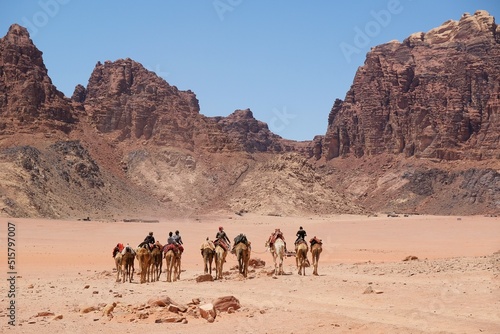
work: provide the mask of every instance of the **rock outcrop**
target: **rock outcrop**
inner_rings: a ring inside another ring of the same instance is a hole
[[[6,36],[0,39],[0,134],[13,134],[17,132],[52,130],[57,129],[68,133],[72,129],[76,119],[69,101],[52,83],[42,59],[42,52],[35,47],[26,28],[13,23]]]
[[[450,20],[426,33],[415,33],[400,43],[396,41],[374,47],[367,55],[364,65],[358,69],[353,83],[344,100],[336,100],[329,115],[328,126],[323,145],[323,155],[328,159],[349,155],[359,156],[386,153],[448,160],[465,159],[476,160],[494,158],[500,158],[500,65],[500,29],[495,23],[494,18],[484,11],[478,11],[474,15],[464,14],[458,22]]]
[[[178,144],[193,145],[193,135],[196,119],[199,115],[199,106],[195,94],[190,91],[181,91],[145,68],[140,64],[130,59],[124,59],[113,62],[107,61],[103,64],[98,62],[89,80],[84,96],[84,106],[97,130],[102,133],[112,133],[120,141],[127,139],[151,140],[158,145]],[[76,91],[75,99],[81,99],[82,94]]]

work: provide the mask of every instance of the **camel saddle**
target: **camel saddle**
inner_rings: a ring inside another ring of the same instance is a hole
[[[273,232],[269,238],[269,245],[272,246],[278,238],[284,241],[284,238],[282,233],[281,231],[279,232]]]
[[[224,240],[220,239],[216,239],[214,242],[215,246],[219,245],[220,246],[226,251],[228,251],[228,247],[229,248],[227,244]]]
[[[179,245],[179,246],[175,244],[168,244],[163,247],[163,252],[166,253],[170,250],[173,250],[176,254],[177,252],[181,252],[183,251],[183,247]]]
[[[310,238],[310,243],[312,247],[314,244],[318,244],[322,245],[322,240],[317,238],[316,236],[314,237],[311,239]]]

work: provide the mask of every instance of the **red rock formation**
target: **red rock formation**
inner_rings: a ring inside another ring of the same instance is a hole
[[[107,61],[103,64],[98,62],[90,78],[85,94],[84,105],[98,131],[104,133],[114,133],[119,141],[128,138],[146,140],[151,140],[157,144],[185,143],[192,146],[193,123],[199,115],[199,105],[194,93],[190,91],[181,91],[176,88],[146,69],[140,64],[130,59],[123,59],[113,62]]]
[[[38,131],[44,127],[62,130],[66,132],[70,131],[75,120],[69,100],[60,92],[55,87],[48,76],[42,57],[42,53],[34,46],[27,29],[15,24],[10,27],[6,36],[0,40],[0,134],[15,134],[20,128],[30,128]]]
[[[459,22],[450,20],[426,33],[413,34],[401,43],[395,41],[375,47],[367,55],[364,66],[359,68],[344,101],[336,100],[330,113],[328,129],[325,137],[323,151],[327,159],[350,154],[357,156],[387,153],[451,160],[463,158],[474,159],[500,158],[500,117],[500,29],[495,23],[494,18],[484,11],[478,11],[474,15],[464,14]]]

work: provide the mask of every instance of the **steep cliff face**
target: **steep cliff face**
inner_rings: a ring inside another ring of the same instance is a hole
[[[42,53],[33,44],[26,29],[14,23],[10,28],[6,36],[0,39],[0,134],[11,134],[21,131],[40,131],[46,129],[56,129],[68,132],[72,129],[76,119],[69,101],[55,87],[52,83],[42,59]]]
[[[459,21],[447,21],[443,25],[428,32],[413,34],[401,43],[396,41],[375,47],[367,55],[364,66],[359,68],[344,101],[336,100],[329,116],[328,130],[325,136],[323,152],[327,159],[348,155],[360,156],[387,153],[448,160],[463,159],[481,159],[500,158],[500,58],[500,29],[495,23],[494,18],[484,11],[478,11],[474,15],[464,14]]]
[[[75,99],[83,101],[85,108],[97,130],[102,133],[111,133],[120,141],[127,139],[151,140],[158,145],[183,143],[188,146],[192,144],[195,118],[199,117],[199,106],[195,94],[190,91],[181,91],[176,88],[146,69],[140,64],[130,59],[122,59],[114,62],[106,61],[103,65],[99,62],[91,75],[86,89],[83,93],[80,88],[75,91]]]

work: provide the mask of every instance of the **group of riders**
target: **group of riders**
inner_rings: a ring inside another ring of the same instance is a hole
[[[171,249],[175,251],[183,252],[183,242],[179,232],[177,229],[174,233],[169,231],[169,236],[167,240],[167,244],[163,246],[163,251],[166,252]],[[231,243],[227,235],[222,226],[219,226],[215,239],[213,242],[214,247],[220,245],[224,250],[229,251],[231,248]],[[149,232],[149,234],[145,237],[144,241],[139,244],[137,248],[148,248],[150,251],[156,247],[161,247],[159,243],[154,239],[153,232]],[[286,242],[283,234],[278,227],[269,237],[268,242],[270,248],[272,249],[273,244],[277,239],[281,239],[285,245],[285,252],[287,252],[286,247]],[[306,238],[307,234],[301,225],[296,234],[296,239],[294,243],[296,251],[299,244],[304,243],[307,245]],[[120,251],[122,255],[128,252],[135,253],[134,249],[127,244],[127,246],[123,246],[120,242],[113,250],[113,258]],[[236,245],[240,243],[244,243],[248,246],[251,245],[244,234],[240,234],[234,238],[233,250]],[[321,243],[321,240],[314,237],[310,241],[311,247],[316,243]],[[209,241],[208,236],[206,241]]]
[[[145,237],[144,241],[139,244],[136,248],[145,248],[151,251],[155,248],[161,248],[162,252],[166,252],[172,249],[177,252],[181,253],[184,251],[182,237],[181,238],[180,233],[177,229],[174,234],[173,232],[169,232],[169,236],[166,245],[161,245],[154,237],[153,232],[149,232],[149,234]],[[118,243],[113,250],[113,257],[115,257],[118,252],[121,252],[123,256],[126,252],[130,252],[135,255],[135,251],[130,245],[124,246],[120,243]]]
[[[286,242],[283,234],[279,228],[277,228],[270,236],[268,240],[268,244],[271,249],[273,249],[273,245],[274,243],[277,239],[281,239],[284,243],[285,247],[285,252],[288,252],[286,246]],[[307,247],[307,242],[305,238],[306,238],[307,234],[305,230],[300,225],[299,229],[296,234],[296,239],[294,243],[295,249],[296,252],[297,248],[300,244],[304,243]],[[312,248],[313,244],[320,243],[322,241],[315,236],[309,241]]]

